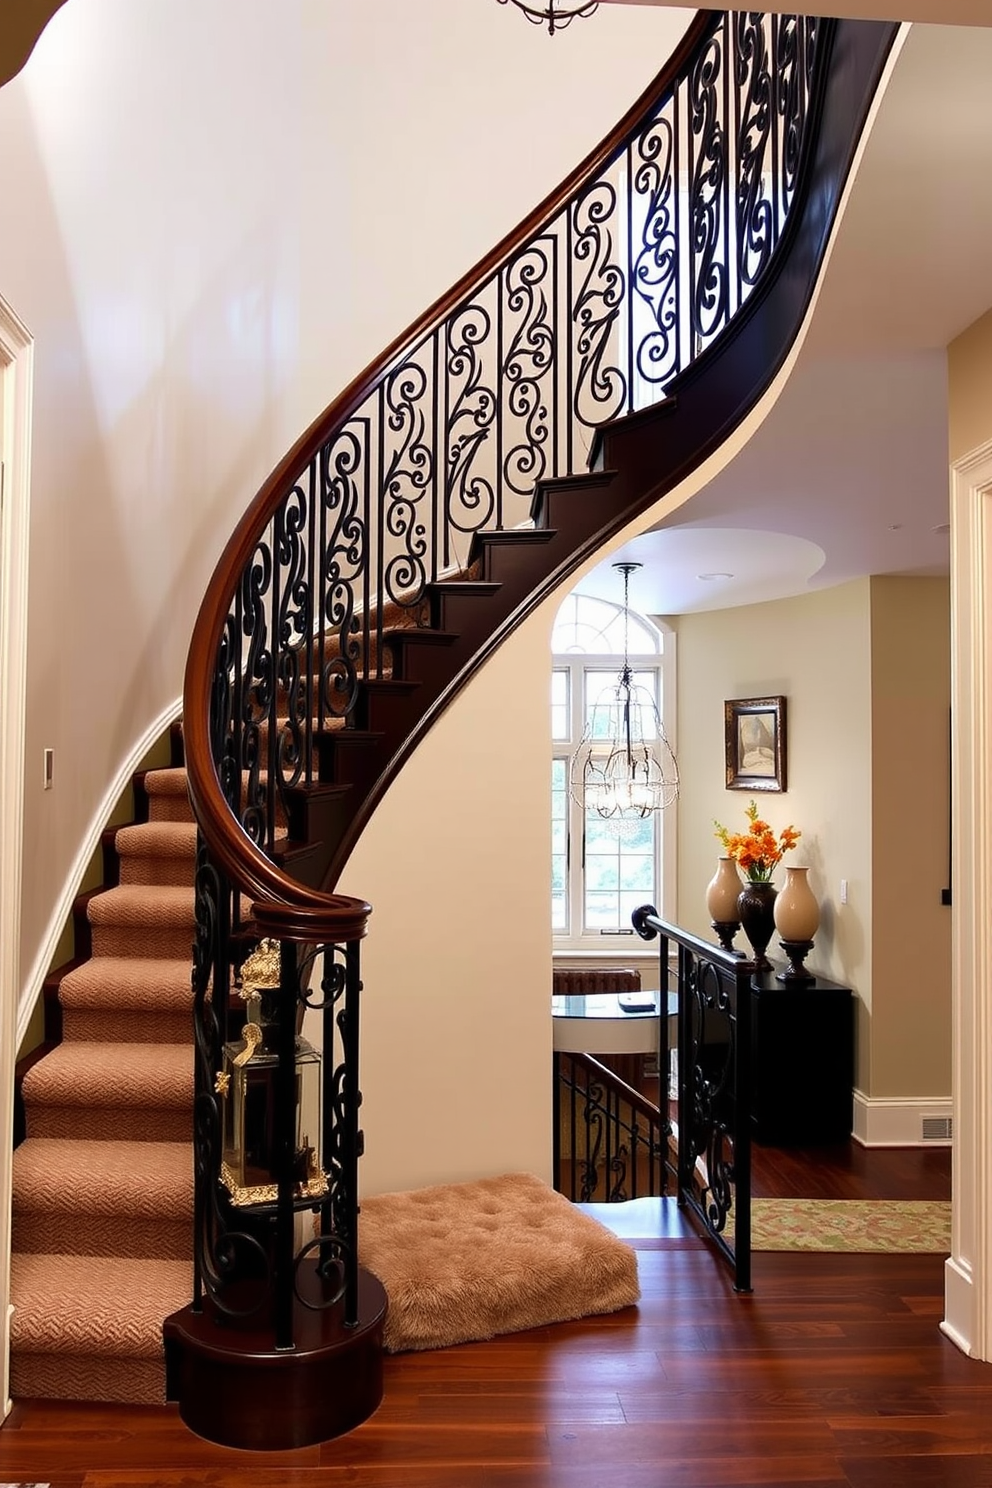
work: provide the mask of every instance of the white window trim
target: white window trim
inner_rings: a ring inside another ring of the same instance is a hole
[[[603,958],[605,962],[633,958],[643,953],[643,943],[632,929],[629,933],[605,934],[574,929],[582,920],[583,877],[581,871],[575,873],[574,854],[582,850],[581,837],[570,831],[570,855],[568,878],[569,908],[569,932],[553,931],[553,956]],[[659,706],[667,737],[677,757],[675,708],[677,695],[676,634],[669,624],[659,617],[643,615],[637,612],[638,619],[647,621],[661,635],[658,653],[632,653],[628,659],[632,671],[657,668],[660,672]],[[676,897],[677,847],[677,812],[674,806],[667,809],[659,826],[660,844],[656,866],[662,887],[662,903],[654,906],[666,919],[674,916]],[[575,681],[583,669],[611,666],[615,660],[618,674],[623,657],[593,652],[570,652],[553,654],[551,667],[556,671],[567,665],[573,669],[573,682],[570,691],[572,727],[577,713],[581,714],[581,703],[576,701]],[[571,759],[578,742],[573,733],[570,743],[552,740],[551,758]]]

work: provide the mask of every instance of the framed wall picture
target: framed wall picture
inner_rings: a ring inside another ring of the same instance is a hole
[[[726,789],[735,790],[784,792],[787,788],[786,769],[786,698],[774,697],[727,700],[725,706]]]

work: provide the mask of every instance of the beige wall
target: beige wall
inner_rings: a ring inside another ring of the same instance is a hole
[[[363,953],[362,1118],[367,1140],[361,1178],[365,1193],[524,1169],[551,1180],[551,1127],[549,715],[550,631],[558,600],[550,601],[499,649],[410,759],[364,833],[342,877],[341,891],[366,894],[375,907]]]
[[[872,1061],[870,1094],[875,1098],[949,1095],[951,1087],[951,910],[940,901],[949,879],[950,615],[949,580],[875,577],[871,580],[872,892]]]
[[[781,695],[788,699],[788,791],[758,796],[761,812],[776,831],[793,823],[804,835],[789,861],[810,866],[809,882],[821,905],[821,925],[809,966],[855,989],[859,999],[857,1085],[865,1090],[870,1077],[871,905],[869,581],[861,580],[797,598],[679,618],[679,754],[684,782],[679,808],[679,920],[690,928],[711,937],[703,896],[721,849],[713,834],[713,818],[734,829],[742,827],[749,794],[725,789],[723,706],[725,699]],[[840,879],[848,880],[848,904],[840,905]]]
[[[757,796],[762,813],[777,831],[792,822],[804,835],[788,862],[807,865],[823,918],[809,966],[854,988],[858,996],[857,1087],[870,1098],[947,1095],[950,1088],[949,914],[938,902],[946,881],[948,668],[947,581],[866,579],[788,600],[679,618],[679,757],[684,781],[679,807],[679,921],[710,937],[703,896],[720,850],[713,834],[712,820],[742,826],[749,795],[724,788],[723,701],[730,698],[783,694],[788,700],[788,791]],[[897,766],[893,753],[908,716],[916,719],[925,771],[903,745]],[[907,955],[908,926],[919,927],[920,956]],[[929,852],[917,871],[919,826]],[[848,903],[840,903],[841,879],[848,881]],[[904,897],[894,904],[889,875]]]
[[[263,0],[78,0],[56,13],[22,72],[0,92],[0,290],[35,337],[35,411],[31,538],[22,968],[28,994],[37,986],[62,916],[56,912],[86,866],[79,850],[107,805],[106,791],[179,698],[185,655],[197,605],[223,542],[261,480],[299,432],[363,364],[526,213],[602,137],[669,55],[691,14],[617,10],[594,29],[574,27],[553,46],[511,10],[459,0],[291,0],[276,11]],[[45,746],[55,751],[55,788],[42,794],[39,763]]]
[[[948,350],[949,428],[949,456],[953,463],[992,439],[992,308],[951,343]]]

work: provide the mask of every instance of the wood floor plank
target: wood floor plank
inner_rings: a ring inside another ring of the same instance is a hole
[[[915,1415],[904,1417],[867,1417],[857,1421],[828,1419],[840,1455],[862,1458],[869,1456],[897,1457],[926,1455],[973,1454],[992,1450],[992,1431],[988,1422],[966,1416],[923,1417]]]
[[[346,1466],[356,1471],[367,1463],[376,1464],[388,1459],[399,1469],[420,1466],[458,1467],[467,1472],[483,1467],[494,1461],[515,1465],[542,1465],[550,1461],[547,1433],[542,1423],[462,1421],[452,1425],[394,1426],[374,1418],[345,1438],[323,1444],[320,1448],[320,1466]],[[593,1432],[599,1427],[586,1427]]]
[[[731,1442],[730,1433],[701,1432],[692,1420],[647,1422],[623,1426],[553,1428],[548,1431],[552,1462],[564,1465],[599,1465],[604,1473],[629,1463],[648,1462],[692,1461],[713,1456],[715,1439],[728,1451]],[[799,1458],[822,1458],[834,1455],[833,1435],[823,1418],[779,1415],[774,1420],[756,1420],[741,1414],[735,1417],[732,1441],[737,1456],[762,1459],[779,1454]]]
[[[988,1488],[992,1481],[992,1463],[986,1455],[967,1456],[949,1455],[871,1457],[867,1458],[845,1458],[842,1463],[849,1488],[899,1488]]]

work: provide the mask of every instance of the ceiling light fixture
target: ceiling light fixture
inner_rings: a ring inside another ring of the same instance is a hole
[[[677,763],[662,726],[657,700],[646,687],[634,684],[628,658],[629,576],[643,566],[639,563],[623,562],[612,565],[624,576],[624,660],[616,685],[603,690],[587,714],[587,721],[580,744],[572,756],[569,769],[569,794],[588,811],[621,824],[645,817],[672,804],[678,797],[679,780]]]
[[[540,25],[547,23],[549,34],[553,35],[556,30],[564,30],[574,18],[592,15],[598,7],[599,0],[556,0],[551,0],[542,8],[523,0],[497,0],[501,4],[511,3],[521,10],[532,23]]]

